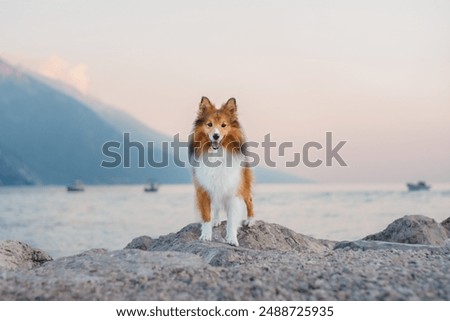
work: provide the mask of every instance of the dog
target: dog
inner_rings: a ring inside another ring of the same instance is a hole
[[[253,175],[251,169],[246,162],[246,151],[245,136],[238,120],[236,98],[231,98],[218,109],[213,105],[207,97],[202,97],[189,141],[189,157],[193,172],[193,181],[196,193],[196,204],[201,216],[202,223],[200,240],[208,241],[212,240],[212,228],[220,225],[220,211],[225,209],[227,216],[227,223],[226,242],[235,246],[239,246],[237,232],[240,225],[250,226],[254,218],[252,194]]]

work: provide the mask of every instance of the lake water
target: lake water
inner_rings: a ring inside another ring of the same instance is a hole
[[[0,187],[0,240],[11,239],[20,240],[47,251],[54,257],[58,257],[76,254],[91,248],[121,249],[136,236],[147,235],[154,237],[176,231],[190,223],[200,221],[194,207],[194,194],[192,185],[163,185],[158,193],[143,193],[143,186],[124,185],[120,186],[87,186],[85,192],[77,193],[68,193],[63,186],[39,187]],[[255,212],[258,219],[283,225],[297,232],[315,237],[336,240],[354,240],[382,230],[392,221],[407,214],[422,214],[433,218],[440,222],[450,216],[450,184],[433,185],[431,190],[426,192],[407,192],[404,184],[378,185],[341,185],[307,184],[271,185],[256,185],[254,193]]]

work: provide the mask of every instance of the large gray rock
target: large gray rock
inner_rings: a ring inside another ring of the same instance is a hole
[[[331,250],[335,242],[318,240],[298,234],[279,225],[258,222],[249,229],[239,230],[240,247],[234,247],[224,243],[225,223],[214,230],[214,242],[199,242],[200,224],[191,224],[179,231],[156,239],[145,237],[135,239],[124,250],[112,251],[96,249],[74,256],[57,259],[30,270],[1,271],[0,276],[0,300],[270,300],[450,300],[449,248],[427,245],[414,245],[367,241],[341,243]]]
[[[388,225],[386,229],[378,233],[367,236],[362,240],[371,240],[391,242],[414,244],[423,244],[444,246],[448,237],[447,232],[444,227],[431,218],[420,215],[408,215],[398,219]]]
[[[185,300],[201,295],[202,298],[207,298],[207,292],[206,284],[212,282],[211,277],[218,274],[198,256],[186,253],[162,252],[148,252],[137,250],[130,250],[108,251],[104,249],[93,249],[78,255],[57,259],[38,268],[20,273],[14,272],[0,274],[0,299],[5,300],[166,300],[174,298]]]
[[[0,241],[0,270],[7,270],[30,269],[37,267],[48,261],[51,261],[52,259],[47,253],[41,250],[33,248],[26,244],[19,241],[14,241],[8,240],[6,241]]]
[[[135,239],[125,247],[128,249],[141,249],[151,251],[172,251],[192,253],[200,256],[208,263],[214,266],[228,266],[236,264],[242,264],[253,259],[256,256],[265,256],[273,252],[284,252],[293,251],[299,253],[321,253],[329,251],[333,248],[335,242],[315,239],[295,232],[278,224],[268,223],[261,221],[257,221],[249,228],[241,228],[238,232],[239,247],[235,247],[225,243],[226,226],[226,222],[224,222],[213,230],[213,241],[209,242],[199,241],[200,231],[200,224],[190,224],[178,232],[152,239],[146,235]]]
[[[220,267],[210,265],[197,255],[189,253],[130,250],[109,251],[102,249],[88,251],[79,255],[54,260],[32,270],[6,271],[0,273],[0,300],[274,300],[450,300],[450,261],[447,256],[427,251],[412,251],[380,250],[352,251],[341,249],[325,253],[300,252],[292,251],[285,252],[272,250],[262,251],[251,259],[239,265]]]

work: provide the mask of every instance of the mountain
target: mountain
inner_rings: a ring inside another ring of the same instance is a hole
[[[0,60],[0,146],[11,155],[6,158],[6,154],[2,157],[3,173],[7,163],[10,169],[13,156],[26,165],[33,178],[32,182],[37,182],[45,184],[66,184],[75,179],[80,179],[89,184],[118,183],[144,183],[151,177],[163,183],[177,183],[190,181],[190,176],[187,170],[170,165],[166,168],[156,169],[148,167],[138,169],[136,153],[131,155],[132,168],[104,168],[99,165],[107,158],[102,153],[102,147],[105,142],[113,141],[122,142],[123,137],[121,132],[84,103],[45,84]],[[156,159],[160,159],[162,152],[160,148],[155,147],[153,153]],[[145,149],[145,155],[149,150]],[[8,173],[14,172],[8,169]]]
[[[99,165],[105,160],[112,160],[102,154],[102,146],[107,142],[120,142],[121,148],[113,149],[123,156],[123,133],[130,133],[130,140],[144,143],[144,159],[150,154],[145,142],[152,141],[156,143],[150,153],[157,162],[163,157],[161,142],[171,141],[169,137],[157,132],[123,112],[75,92],[61,83],[41,77],[14,67],[0,59],[0,185],[25,184],[66,184],[78,178],[88,184],[133,183],[145,183],[150,177],[162,183],[187,183],[191,182],[190,171],[186,168],[180,168],[173,163],[173,156],[170,150],[168,155],[169,163],[167,167],[161,168],[150,167],[147,163],[145,168],[138,168],[137,148],[131,148],[131,168],[125,168],[121,165],[115,168],[105,168]],[[256,181],[261,183],[306,182],[301,178],[271,169],[257,168],[255,171]]]
[[[35,176],[25,163],[15,157],[9,152],[4,148],[0,146],[0,185],[29,185],[39,183],[39,179]]]

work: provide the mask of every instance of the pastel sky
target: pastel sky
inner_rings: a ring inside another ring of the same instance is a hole
[[[293,141],[295,151],[301,152],[303,144],[313,140],[325,145],[325,132],[332,131],[335,141],[347,140],[340,153],[349,167],[336,166],[311,169],[301,165],[288,171],[321,182],[402,182],[423,179],[431,182],[450,181],[450,2],[409,0],[353,1],[288,0],[280,1],[115,1],[111,0],[81,1],[48,0],[34,1],[0,0],[0,57],[71,85],[80,91],[126,111],[144,123],[166,134],[188,135],[201,96],[208,96],[217,105],[235,96],[248,139],[261,142],[267,132],[278,142]],[[312,154],[312,158],[324,156],[323,150]]]

